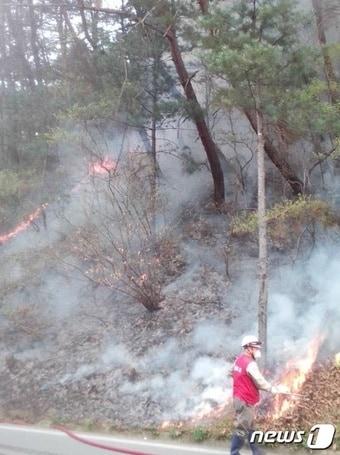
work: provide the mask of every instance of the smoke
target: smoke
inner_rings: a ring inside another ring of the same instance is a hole
[[[271,289],[269,324],[269,339],[273,346],[273,353],[281,346],[290,345],[292,350],[299,348],[318,334],[323,334],[325,338],[325,344],[328,351],[339,350],[340,344],[340,334],[338,327],[340,320],[340,309],[338,304],[340,297],[340,285],[339,278],[340,268],[339,249],[333,245],[325,245],[314,252],[308,261],[304,261],[293,266],[281,267],[280,273],[274,277]]]
[[[73,372],[63,373],[56,380],[61,386],[80,381],[85,381],[90,375],[114,372],[118,375],[117,392],[123,401],[129,397],[137,404],[141,399],[151,400],[158,411],[155,420],[178,420],[195,418],[199,414],[207,413],[226,403],[230,396],[230,381],[227,376],[232,364],[220,358],[205,354],[212,348],[206,349],[204,344],[198,343],[197,334],[201,334],[207,330],[212,330],[214,326],[213,321],[210,328],[206,322],[198,325],[191,335],[185,341],[185,348],[181,339],[170,339],[163,345],[152,347],[141,356],[137,356],[124,345],[116,341],[112,341],[103,347],[92,363],[83,364],[77,367]],[[218,341],[222,344],[224,336],[218,336]],[[124,370],[127,374],[121,375]],[[112,393],[108,390],[108,396]]]
[[[200,324],[186,343],[186,347],[182,348],[180,340],[171,339],[165,345],[152,348],[140,359],[135,359],[133,365],[143,379],[135,382],[125,381],[119,388],[121,394],[146,394],[152,398],[162,410],[160,420],[167,420],[193,418],[200,412],[211,410],[225,403],[230,394],[230,385],[227,374],[232,364],[222,359],[210,357],[201,354],[206,350],[204,345],[198,342],[197,333],[202,333],[202,330],[213,330],[213,322],[209,328],[206,322],[204,326]],[[221,344],[223,339],[218,336],[218,340]]]
[[[131,365],[135,362],[134,361],[133,356],[129,353],[128,349],[123,345],[118,343],[113,346],[111,345],[106,348],[101,357],[101,363],[106,366],[109,366],[110,368],[115,367]]]
[[[187,262],[185,272],[165,288],[166,295],[201,297],[203,304],[214,296],[211,289],[214,285],[218,290],[218,308],[224,316],[230,311],[231,317],[229,325],[215,316],[199,320],[188,335],[168,338],[164,343],[152,345],[142,353],[136,354],[138,345],[132,348],[126,337],[113,334],[93,359],[87,359],[73,371],[61,372],[56,381],[62,384],[81,380],[94,373],[108,373],[112,370],[121,371],[120,383],[114,385],[122,397],[129,396],[136,402],[142,397],[150,397],[160,409],[159,420],[192,418],[226,403],[230,394],[231,383],[227,375],[233,358],[240,350],[240,342],[244,334],[257,332],[257,302],[256,259],[240,254],[239,265],[232,270],[232,284],[228,283],[223,270],[224,266],[218,254],[224,241],[225,218],[215,216],[220,235],[215,245],[204,245],[181,238],[181,247]],[[88,160],[92,156],[85,154],[78,156],[65,148],[60,154],[60,159],[67,169],[69,180],[65,193],[46,209],[46,230],[41,219],[37,224],[5,246],[1,267],[2,287],[23,282],[27,301],[39,300],[53,311],[53,318],[70,318],[72,312],[81,314],[81,302],[89,307],[100,291],[85,286],[73,272],[66,273],[55,258],[50,267],[49,247],[65,261],[79,266],[69,249],[57,251],[59,243],[70,239],[74,231],[97,213],[104,213],[110,207],[103,195],[108,181],[104,176],[90,178],[88,174]],[[281,362],[304,350],[311,339],[320,333],[325,335],[324,349],[327,354],[339,349],[340,339],[339,323],[340,319],[340,249],[330,242],[316,249],[309,259],[302,258],[292,264],[288,257],[281,256],[280,266],[271,267],[269,298],[268,348],[271,359]],[[165,202],[158,219],[159,227],[179,224],[178,216],[186,205],[202,200],[212,189],[211,176],[204,164],[191,175],[185,171],[181,160],[169,153],[172,149],[164,147],[164,152],[158,156],[162,174],[159,180],[161,198]],[[97,149],[95,155],[124,161],[130,151],[130,158],[138,155],[138,137],[128,134],[129,140],[124,139],[124,131],[103,140],[96,136]],[[170,143],[178,142],[177,151],[189,144],[196,163],[204,160],[202,149],[195,143],[195,133],[192,129],[187,135],[178,139],[174,130]],[[22,291],[14,287],[10,297],[6,296],[9,303],[22,301]],[[68,324],[68,329],[74,325],[80,331],[82,322],[75,317]],[[204,277],[203,265],[214,271]],[[135,370],[137,374],[123,376],[123,371]],[[39,280],[30,282],[30,275],[33,271]],[[126,318],[134,317],[127,312]],[[91,329],[84,326],[84,332]]]
[[[244,273],[233,284],[229,295],[231,308],[240,309],[229,326],[216,319],[204,320],[196,324],[191,332],[184,337],[170,338],[163,343],[155,345],[137,355],[134,349],[115,339],[107,340],[94,362],[79,366],[74,373],[61,376],[58,382],[63,383],[78,381],[91,374],[121,370],[126,371],[134,370],[135,374],[122,376],[116,385],[119,396],[137,404],[142,399],[152,403],[149,412],[154,413],[154,419],[159,421],[170,420],[195,419],[223,406],[227,403],[231,395],[231,383],[228,373],[232,365],[231,358],[241,350],[240,345],[243,335],[247,333],[256,333],[257,291],[254,280]],[[315,336],[321,335],[325,336],[324,349],[327,356],[334,350],[339,350],[340,337],[338,329],[340,318],[339,302],[340,296],[340,284],[338,278],[340,270],[340,248],[324,245],[313,253],[309,259],[302,259],[294,264],[288,263],[277,267],[270,277],[269,308],[268,347],[271,360],[282,368],[286,360],[303,355],[308,344]],[[246,295],[250,294],[250,299],[234,300],[240,290]]]
[[[203,350],[207,353],[213,353],[220,352],[225,350],[225,344],[228,340],[230,335],[229,328],[216,321],[214,323],[210,322],[204,322],[197,326],[193,334],[193,343],[198,349]]]

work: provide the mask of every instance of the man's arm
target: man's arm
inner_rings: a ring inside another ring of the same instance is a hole
[[[248,364],[246,371],[251,377],[254,381],[258,389],[263,390],[270,392],[273,392],[273,387],[263,376],[260,371],[256,362],[254,361],[253,361]]]

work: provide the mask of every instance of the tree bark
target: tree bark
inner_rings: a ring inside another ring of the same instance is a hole
[[[152,81],[152,108],[151,131],[151,148],[152,166],[150,186],[151,186],[151,233],[154,245],[155,245],[156,235],[156,218],[157,206],[156,208],[157,200],[157,150],[156,137],[157,123],[156,116],[158,97],[157,74],[159,61],[158,56],[153,56]]]
[[[36,78],[39,86],[41,86],[43,81],[42,76],[41,64],[39,55],[38,42],[37,24],[32,0],[27,0],[28,2],[29,15],[30,25],[30,35],[31,47],[35,66],[36,74]]]
[[[1,124],[0,129],[1,134],[0,139],[0,164],[1,168],[5,167],[6,163],[5,161],[7,156],[6,132],[7,130],[6,126],[7,122],[6,113],[6,80],[8,77],[6,73],[6,64],[7,57],[6,46],[6,36],[5,29],[6,31],[5,11],[4,7],[2,3],[0,3],[0,83],[1,81],[0,90],[0,120]]]
[[[8,5],[6,12],[7,22],[9,30],[9,34],[12,35],[13,40],[10,44],[11,50],[13,55],[20,66],[20,80],[28,89],[34,90],[35,86],[34,77],[29,63],[26,57],[25,53],[26,49],[25,34],[23,25],[21,8],[17,5],[15,12],[15,17],[13,17],[12,12],[10,5]]]
[[[258,268],[259,284],[258,311],[258,330],[259,338],[263,345],[263,362],[265,365],[267,350],[267,316],[268,296],[267,273],[268,254],[267,251],[267,234],[266,211],[265,173],[265,149],[263,121],[262,116],[258,109],[256,109],[257,144],[257,159],[258,181],[258,232],[259,254]]]
[[[84,78],[94,87],[102,88],[102,79],[97,75],[96,70],[91,59],[90,53],[88,48],[84,41],[78,37],[73,24],[67,13],[67,9],[62,6],[61,9],[65,22],[67,28],[71,34],[77,49],[77,54],[79,59],[83,64],[84,68],[83,70]]]
[[[333,104],[334,104],[340,100],[340,95],[336,88],[337,80],[336,74],[334,69],[333,64],[327,49],[327,41],[325,31],[324,20],[322,6],[320,0],[312,0],[312,3],[316,20],[318,36],[319,43],[322,49],[323,58],[324,62],[324,71],[328,86],[330,99]]]
[[[88,26],[87,21],[85,15],[84,9],[84,5],[83,0],[77,0],[79,8],[82,24],[82,26],[85,36],[87,40],[91,46],[93,50],[95,50],[97,46],[96,47],[96,42],[94,41],[92,36],[90,35]]]
[[[281,174],[289,184],[292,190],[294,195],[298,195],[304,192],[304,184],[297,176],[286,159],[284,157],[276,148],[272,143],[270,138],[267,133],[263,135],[264,145],[264,150],[267,155],[273,163],[277,168]],[[256,134],[258,134],[258,128],[256,112],[249,110],[245,110],[244,112]]]
[[[173,25],[168,27],[164,33],[155,27],[150,26],[168,40],[173,61],[182,86],[187,99],[191,105],[193,113],[192,116],[202,143],[206,153],[212,174],[214,185],[214,199],[216,204],[219,205],[224,202],[225,198],[224,177],[220,162],[218,155],[218,148],[213,140],[205,120],[203,111],[198,101],[180,51],[174,26]],[[142,20],[135,15],[125,11],[108,8],[101,8],[84,6],[82,9],[92,11],[98,11],[109,14],[117,15],[121,17],[127,17],[134,21],[143,23],[145,25],[149,25],[146,21],[147,14]],[[207,5],[209,3],[202,1]]]
[[[278,169],[281,174],[287,181],[291,187],[294,195],[297,195],[303,192],[304,188],[303,182],[298,178],[293,170],[289,164],[271,142],[269,135],[264,138],[264,149],[267,155],[273,163]],[[257,135],[257,127],[256,114],[248,109],[245,114],[249,121],[252,127]],[[206,15],[208,12],[209,4],[209,0],[198,0],[199,7],[203,15]],[[254,15],[253,20],[256,20],[256,15],[254,9]],[[255,9],[257,4],[254,4]]]
[[[209,0],[198,0],[199,6],[201,10],[202,14],[207,14],[209,6]]]
[[[209,163],[214,183],[214,200],[218,205],[224,202],[225,197],[224,186],[224,177],[220,162],[218,155],[218,148],[213,140],[205,120],[203,111],[198,101],[189,76],[184,63],[178,44],[176,33],[174,28],[172,25],[167,31],[165,35],[169,43],[172,58],[179,78],[187,99],[191,105],[192,109],[192,116],[200,138],[205,150]]]

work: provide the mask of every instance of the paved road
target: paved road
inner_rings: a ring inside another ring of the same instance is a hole
[[[103,455],[115,453],[111,451],[92,447],[83,444],[58,431],[21,426],[11,425],[0,425],[0,455]],[[215,449],[202,446],[195,446],[183,444],[179,445],[141,440],[80,433],[76,434],[93,442],[132,451],[144,452],[149,455],[226,455],[227,450]]]

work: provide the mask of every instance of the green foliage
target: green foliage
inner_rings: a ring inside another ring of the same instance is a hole
[[[273,238],[283,231],[281,229],[287,229],[287,236],[292,231],[295,225],[300,224],[318,223],[325,227],[334,226],[338,221],[328,204],[324,201],[310,197],[301,196],[295,200],[287,200],[275,205],[275,206],[267,211],[266,217],[268,228],[268,235]],[[258,226],[257,214],[253,212],[244,216],[234,218],[231,222],[230,229],[232,236],[242,236],[256,233]]]
[[[339,60],[340,58],[340,43],[336,43],[338,42],[329,44],[323,48],[326,53],[333,59],[335,59]]]
[[[45,158],[49,145],[65,135],[60,128],[66,121],[84,122],[96,119],[113,119],[118,112],[127,114],[129,122],[141,126],[149,125],[151,117],[159,123],[177,112],[176,102],[172,102],[170,94],[175,84],[163,55],[166,48],[166,40],[160,38],[158,33],[142,26],[129,27],[127,19],[124,24],[111,17],[99,17],[95,14],[86,16],[88,35],[84,37],[84,26],[76,9],[66,13],[75,30],[64,26],[63,19],[59,18],[52,3],[48,1],[37,26],[38,67],[30,39],[25,40],[31,33],[30,16],[27,12],[27,5],[18,10],[15,1],[9,0],[9,10],[13,9],[17,22],[16,28],[5,14],[3,18],[3,32],[5,55],[0,54],[0,62],[5,65],[0,118],[2,167],[20,166],[30,162],[32,157],[38,161]],[[168,26],[173,14],[167,2],[163,2],[163,8],[156,12]],[[20,33],[24,37],[22,57],[16,51]],[[138,1],[135,6],[139,12],[146,4]],[[46,29],[40,25],[47,24]]]
[[[78,132],[74,130],[70,130],[65,127],[57,126],[55,127],[50,129],[44,136],[47,143],[51,145],[55,144],[59,144],[65,142],[76,144],[80,143],[80,136]],[[64,114],[63,116],[60,118],[64,118]]]
[[[333,104],[327,101],[328,86],[325,82],[318,80],[313,80],[310,84],[290,94],[285,100],[281,100],[281,105],[286,113],[286,120],[287,124],[292,125],[297,132],[305,133],[310,129],[317,134],[332,134],[336,136],[340,135],[340,103]]]
[[[169,437],[172,439],[177,439],[181,437],[183,433],[183,431],[182,430],[175,427],[171,427],[169,431]]]
[[[118,97],[118,93],[115,93],[115,97],[98,97],[98,99],[94,101],[90,101],[88,104],[84,103],[82,104],[76,103],[58,117],[69,120],[80,121],[87,121],[99,119],[104,119],[113,118],[114,111],[117,106]]]
[[[195,442],[202,442],[208,438],[209,434],[208,430],[204,428],[200,427],[196,427],[198,428],[194,428],[192,432],[192,437]]]
[[[0,200],[2,205],[7,204],[11,201],[16,204],[20,199],[21,194],[27,192],[34,187],[37,182],[37,177],[33,170],[21,170],[17,171],[8,169],[3,169],[5,170],[0,170]]]
[[[252,2],[242,0],[230,6],[218,7],[202,21],[204,27],[211,32],[202,38],[202,44],[210,52],[204,52],[203,57],[211,71],[228,83],[222,88],[218,89],[216,98],[218,105],[248,109],[259,108],[266,116],[269,123],[279,121],[289,129],[302,136],[312,131],[316,134],[329,134],[338,135],[340,131],[339,106],[327,102],[327,85],[318,79],[322,71],[322,53],[320,49],[303,43],[301,39],[301,30],[309,23],[309,18],[300,12],[294,0],[261,0],[256,3],[256,10],[254,11]]]
[[[47,90],[45,91],[36,89],[33,93],[27,90],[20,90],[8,89],[2,96],[0,123],[0,128],[2,136],[2,150],[1,157],[5,166],[16,165],[27,165],[29,162],[32,167],[32,160],[38,162],[43,158],[47,151],[47,145],[44,139],[44,134],[47,130],[55,121],[55,112],[57,108],[57,104],[53,95]]]

